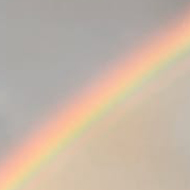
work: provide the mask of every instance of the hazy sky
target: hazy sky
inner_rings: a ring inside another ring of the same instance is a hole
[[[13,146],[29,134],[35,127],[32,122],[37,121],[49,111],[53,105],[60,102],[64,104],[70,96],[79,92],[81,88],[100,73],[109,68],[111,64],[121,56],[126,55],[160,28],[166,25],[189,4],[189,0],[58,0],[0,0],[1,27],[0,62],[0,156],[1,159]],[[190,75],[183,77],[171,87],[158,96],[153,98],[146,106],[140,108],[135,113],[131,113],[131,118],[121,124],[118,131],[114,131],[104,138],[105,133],[99,140],[93,140],[90,145],[82,148],[78,155],[78,159],[71,157],[71,163],[67,165],[62,162],[63,170],[54,170],[35,190],[60,190],[64,189],[71,190],[124,190],[128,189],[135,190],[188,190],[190,186],[187,176],[190,176],[190,152],[189,127],[190,123],[188,114],[190,110]],[[125,136],[127,132],[125,126],[127,122],[130,127],[132,137],[138,141],[136,149],[139,152],[139,142],[145,143],[143,147],[149,146],[152,151],[144,153],[138,169],[132,163],[131,170],[126,170],[130,164],[124,159],[129,156],[124,153],[131,141]],[[171,127],[178,140],[174,141],[178,144],[167,145],[167,139],[163,136],[167,130],[166,137],[170,132]],[[146,134],[150,141],[144,139],[144,135],[139,138],[132,126],[139,130],[143,125],[148,129]],[[149,163],[147,159],[154,163],[148,167],[153,168],[155,177],[145,172],[145,162]],[[154,158],[159,154],[158,149],[162,151],[157,163]],[[160,132],[161,137],[154,141]],[[163,165],[160,170],[156,166]],[[144,182],[140,180],[145,177]],[[179,182],[174,183],[178,178]]]

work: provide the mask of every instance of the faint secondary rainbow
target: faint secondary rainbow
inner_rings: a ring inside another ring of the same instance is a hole
[[[141,89],[146,83],[154,78],[163,71],[168,69],[173,65],[190,54],[190,14],[187,14],[183,19],[177,20],[178,23],[168,27],[165,31],[159,33],[159,35],[152,39],[144,46],[135,52],[127,59],[118,64],[119,66],[111,70],[74,99],[60,112],[50,119],[47,123],[40,127],[40,130],[31,136],[20,148],[16,149],[14,153],[8,157],[4,164],[0,168],[0,190],[18,190],[22,189],[27,181],[46,163],[69,145],[70,142],[77,137],[88,128],[96,121],[99,120],[117,105],[130,96],[132,96],[135,91]]]

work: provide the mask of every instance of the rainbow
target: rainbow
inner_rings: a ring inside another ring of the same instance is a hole
[[[102,76],[92,85],[75,98],[61,111],[48,121],[41,126],[39,131],[34,134],[24,142],[22,146],[16,149],[14,153],[9,156],[0,168],[0,190],[15,190],[26,189],[24,187],[29,180],[46,164],[54,157],[57,155],[75,139],[95,122],[103,117],[117,105],[121,103],[139,89],[141,89],[148,81],[152,80],[162,72],[170,68],[188,55],[190,55],[190,14],[186,14],[183,18],[179,19],[177,23],[170,25],[165,31],[160,31],[158,35],[136,51],[127,59],[117,63],[117,67],[110,70],[107,74]]]

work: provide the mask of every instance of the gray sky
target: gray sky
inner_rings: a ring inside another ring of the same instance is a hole
[[[36,127],[31,124],[38,120],[48,112],[54,104],[60,102],[64,104],[70,96],[76,93],[92,79],[111,65],[113,60],[117,60],[121,55],[129,53],[151,34],[168,23],[173,18],[184,9],[190,0],[62,0],[0,0],[0,14],[2,30],[0,32],[1,39],[0,48],[0,142],[0,159],[7,151],[11,151],[11,147],[16,143],[23,139],[28,133]],[[189,143],[185,126],[189,126],[190,99],[189,84],[184,83],[187,79],[175,87],[170,95],[174,96],[172,104],[176,104],[177,113],[176,122],[170,125],[175,126],[177,131],[183,131],[182,137],[179,135],[182,145],[186,144],[189,150]],[[163,100],[163,106],[166,105],[164,101],[171,99],[168,97]],[[67,190],[80,190],[73,187]],[[184,100],[184,102],[175,102]]]

